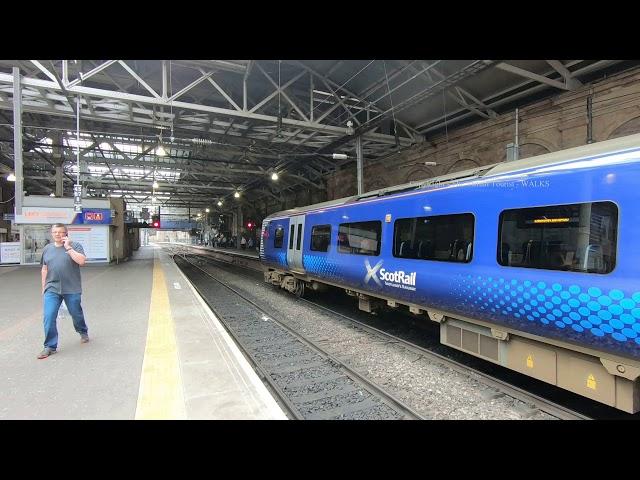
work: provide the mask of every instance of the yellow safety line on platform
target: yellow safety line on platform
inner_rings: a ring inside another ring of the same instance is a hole
[[[165,279],[159,260],[154,258],[153,281],[147,338],[135,419],[186,419],[186,414],[178,358],[178,354],[173,322]]]

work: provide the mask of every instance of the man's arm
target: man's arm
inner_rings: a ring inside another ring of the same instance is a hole
[[[86,260],[86,256],[83,254],[76,251],[72,247],[67,249],[67,254],[69,254],[74,262],[76,262],[79,266],[83,266],[85,264]]]
[[[41,270],[42,284],[42,294],[44,294],[44,291],[47,273],[48,271],[48,267],[45,265],[43,265]]]

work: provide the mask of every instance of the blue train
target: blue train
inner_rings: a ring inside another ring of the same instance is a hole
[[[272,214],[263,221],[260,257],[266,268],[264,280],[302,296],[306,288],[321,289],[326,285],[341,287],[359,299],[360,308],[371,311],[384,305],[392,309],[402,305],[441,324],[441,339],[443,343],[635,414],[639,410],[638,379],[640,375],[640,206],[634,202],[640,201],[640,134],[531,158],[497,164],[346,198]]]

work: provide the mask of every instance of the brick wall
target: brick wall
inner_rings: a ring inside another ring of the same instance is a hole
[[[593,141],[601,141],[640,132],[640,67],[593,83],[584,85],[575,91],[563,92],[520,109],[519,136],[520,153],[519,159],[587,144],[587,99],[591,94],[593,107],[592,133]],[[367,191],[498,162],[506,160],[506,145],[515,141],[515,115],[513,111],[497,117],[432,138],[427,138],[428,142],[412,147],[380,161],[365,161],[363,168],[364,187]],[[327,199],[336,199],[357,193],[356,178],[356,165],[352,162],[327,178]],[[437,166],[429,167],[415,165],[426,161],[437,162]]]
[[[519,159],[587,144],[587,98],[592,95],[592,131],[593,141],[600,141],[640,132],[640,67],[588,84],[569,92],[558,91],[556,95],[519,109]],[[511,111],[493,119],[480,121],[470,126],[448,131],[448,135],[427,138],[427,141],[379,161],[365,160],[363,168],[364,188],[368,191],[504,161],[506,157],[506,146],[515,140],[515,113]],[[326,193],[313,188],[285,194],[282,203],[270,197],[266,205],[262,202],[251,206],[247,213],[254,218],[261,220],[267,213],[357,194],[356,163],[352,162],[326,178]],[[436,162],[437,166],[418,165],[425,162]]]

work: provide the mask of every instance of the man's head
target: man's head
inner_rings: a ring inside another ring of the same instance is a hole
[[[58,243],[62,242],[63,237],[67,236],[67,228],[64,224],[58,223],[55,224],[51,226],[51,234],[54,241]]]

